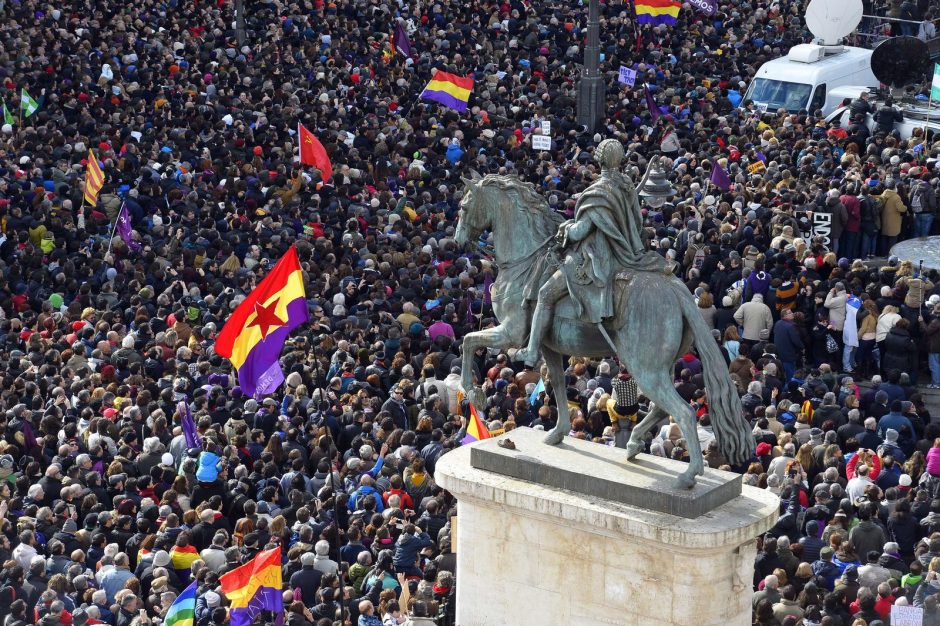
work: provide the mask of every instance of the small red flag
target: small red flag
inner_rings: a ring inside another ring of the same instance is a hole
[[[306,165],[311,165],[320,170],[323,182],[327,182],[332,176],[332,167],[328,156],[323,146],[313,134],[302,123],[298,123],[298,128],[300,151],[300,163]]]

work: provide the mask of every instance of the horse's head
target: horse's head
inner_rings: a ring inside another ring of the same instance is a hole
[[[464,193],[461,200],[458,223],[454,237],[457,244],[462,247],[477,239],[483,231],[490,228],[490,218],[482,201],[483,190],[482,178],[478,172],[471,170],[471,178],[462,178],[464,185]]]

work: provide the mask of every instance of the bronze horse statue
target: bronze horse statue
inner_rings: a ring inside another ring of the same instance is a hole
[[[672,275],[639,271],[618,282],[625,291],[617,315],[604,323],[605,334],[597,325],[578,321],[566,297],[560,302],[541,348],[557,403],[558,423],[544,438],[551,445],[559,444],[572,427],[564,392],[564,371],[563,354],[596,358],[619,357],[637,381],[638,387],[655,405],[633,430],[626,448],[627,458],[632,459],[645,448],[643,437],[654,425],[672,415],[689,445],[689,468],[677,478],[680,487],[693,488],[697,476],[704,473],[704,462],[696,430],[696,417],[691,405],[676,392],[672,374],[674,363],[694,345],[702,363],[711,423],[722,454],[732,463],[747,462],[754,448],[754,439],[719,349],[685,285]],[[483,393],[472,385],[472,359],[476,348],[487,347],[504,350],[526,345],[534,303],[526,301],[523,287],[545,255],[552,254],[550,245],[563,218],[551,209],[534,188],[513,177],[494,175],[466,179],[455,238],[460,246],[476,241],[484,231],[492,231],[495,262],[500,272],[491,289],[492,305],[500,325],[467,334],[463,339],[462,386],[470,400],[479,405]]]

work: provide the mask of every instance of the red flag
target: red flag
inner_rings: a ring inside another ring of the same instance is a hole
[[[313,133],[306,129],[302,123],[298,123],[298,130],[300,150],[300,164],[311,165],[320,170],[323,182],[327,182],[332,176],[332,167],[328,156],[323,146],[314,135]]]

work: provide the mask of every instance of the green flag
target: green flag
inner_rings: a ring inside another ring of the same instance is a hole
[[[930,98],[935,101],[940,101],[940,64],[935,64],[935,68],[931,87]]]
[[[15,125],[15,118],[9,110],[4,100],[3,105],[3,113],[4,121],[6,124]]]
[[[28,93],[24,88],[21,92],[21,107],[24,117],[28,118],[30,116],[38,110],[39,105]]]

